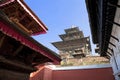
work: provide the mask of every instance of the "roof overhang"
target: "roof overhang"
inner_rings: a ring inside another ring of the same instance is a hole
[[[89,22],[92,35],[92,39],[94,44],[97,44],[98,42],[98,30],[97,26],[96,13],[96,6],[95,8],[96,4],[96,1],[94,0],[86,0],[86,7],[88,12]]]
[[[95,0],[86,0],[86,4],[88,12],[90,24],[92,34],[93,40],[93,41],[96,45],[97,42],[99,44],[99,48],[101,56],[106,56],[106,53],[108,46],[110,38],[113,25],[114,24],[109,23],[108,20],[112,22],[114,22],[114,18],[116,11],[116,7],[114,7],[107,4],[111,3],[115,5],[118,3],[118,0],[111,1],[105,0],[101,0],[99,3],[98,0],[94,1]],[[99,11],[98,9],[99,7]],[[99,15],[99,19],[98,17]]]
[[[23,0],[2,0],[0,3],[0,9],[4,10],[3,11],[11,20],[12,21],[15,23],[30,35],[36,35],[44,33],[46,33],[48,29],[47,28],[42,22],[33,12],[26,4]]]
[[[4,15],[3,12],[0,11],[0,31],[1,31],[5,34],[17,40],[18,41],[22,42],[20,43],[26,46],[35,51],[41,55],[42,55],[49,59],[50,61],[51,62],[55,64],[59,64],[60,60],[61,62],[60,56],[51,50],[41,44],[36,41],[25,32],[15,24],[13,22],[9,21],[9,18]]]
[[[53,45],[59,50],[64,50],[62,51],[66,50],[70,50],[78,48],[82,48],[83,47],[87,44],[88,44],[88,48],[91,52],[91,46],[89,37],[86,37],[82,38],[73,40],[63,41],[53,42],[52,45]],[[89,39],[89,40],[88,41],[88,39]]]

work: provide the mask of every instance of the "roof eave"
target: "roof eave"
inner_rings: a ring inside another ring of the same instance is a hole
[[[11,3],[16,2],[19,4],[20,4],[21,7],[28,13],[39,26],[40,27],[42,28],[42,31],[30,34],[33,36],[36,35],[48,33],[47,32],[48,29],[44,23],[43,25],[43,23],[35,14],[27,5],[23,0],[9,0],[6,2],[4,2],[0,4],[0,6],[1,8]]]
[[[96,11],[92,9],[92,10],[90,9],[94,7],[93,3],[92,5],[92,0],[86,0],[86,7],[88,12],[89,22],[92,35],[92,39],[94,44],[97,44],[98,43],[98,39],[97,30],[96,19],[95,21],[96,17],[94,15],[95,13],[96,15]],[[94,13],[94,14],[93,14],[93,13]]]

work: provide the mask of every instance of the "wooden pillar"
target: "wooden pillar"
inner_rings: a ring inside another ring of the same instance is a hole
[[[27,64],[31,64],[32,66],[32,63],[35,57],[36,57],[36,53],[31,53],[33,54],[29,54],[26,58],[25,61]]]
[[[21,45],[15,50],[15,53],[14,51],[13,56],[17,55],[23,48],[25,46]]]
[[[120,5],[116,5],[111,3],[108,3],[108,5],[113,7],[120,8]]]

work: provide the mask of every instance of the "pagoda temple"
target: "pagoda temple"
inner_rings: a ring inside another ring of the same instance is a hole
[[[63,61],[65,61],[70,58],[80,58],[85,57],[85,56],[90,54],[91,50],[90,39],[89,37],[84,37],[84,35],[82,31],[80,31],[78,27],[71,27],[73,28],[65,29],[65,34],[63,34],[59,35],[62,40],[63,41],[54,42],[52,43],[59,51],[61,57]]]
[[[47,29],[45,25],[40,20],[32,11],[26,4],[23,0],[1,0],[0,3],[0,80],[29,80],[30,73],[37,70],[36,66],[40,64],[42,64],[42,65],[47,62],[51,62],[55,64],[59,64],[60,60],[61,60],[59,56],[57,54],[41,44],[34,40],[31,36],[36,35],[43,33],[46,33]]]

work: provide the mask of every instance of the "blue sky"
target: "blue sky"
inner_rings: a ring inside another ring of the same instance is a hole
[[[58,53],[58,50],[50,43],[53,42],[59,41],[61,40],[58,35],[66,33],[64,31],[64,29],[70,28],[73,24],[74,25],[78,26],[80,30],[82,30],[85,36],[91,36],[90,28],[89,25],[87,12],[85,2],[85,0],[24,0],[33,11],[48,28],[48,32],[45,34],[40,35],[32,37],[35,39],[39,42],[43,44],[45,46]],[[92,53],[94,53],[94,49],[93,49],[94,47],[92,43],[91,42],[92,46]]]

